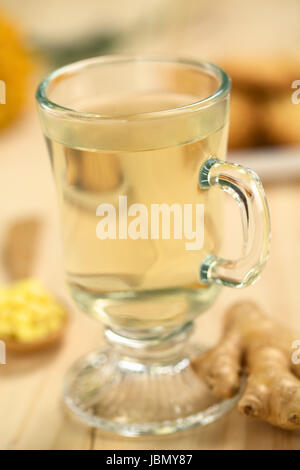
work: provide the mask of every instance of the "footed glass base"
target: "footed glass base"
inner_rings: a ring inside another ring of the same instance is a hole
[[[219,401],[211,395],[207,387],[191,367],[190,360],[191,355],[196,353],[185,341],[191,330],[191,324],[187,324],[181,331],[162,340],[139,340],[121,336],[110,330],[106,330],[106,336],[110,344],[101,351],[93,352],[78,360],[68,372],[64,387],[64,398],[69,409],[82,421],[91,426],[119,434],[132,436],[174,433],[186,429],[211,423],[229,411],[236,403],[238,396],[228,400]]]

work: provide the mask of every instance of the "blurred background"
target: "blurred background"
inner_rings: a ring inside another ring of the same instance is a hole
[[[231,76],[233,83],[229,149],[257,149],[256,153],[251,155],[255,169],[263,172],[263,178],[276,179],[285,171],[291,177],[300,174],[300,168],[297,160],[292,160],[292,166],[287,170],[282,169],[278,153],[273,151],[274,169],[266,170],[268,150],[261,155],[259,149],[263,147],[285,146],[292,147],[300,144],[300,107],[292,104],[293,82],[300,78],[300,4],[299,0],[270,0],[246,2],[235,0],[218,1],[202,0],[57,0],[43,2],[36,0],[0,0],[0,39],[2,47],[0,54],[0,78],[7,83],[7,106],[0,106],[0,126],[3,127],[13,122],[25,105],[29,106],[33,99],[33,91],[40,78],[52,69],[82,58],[103,54],[121,53],[164,54],[208,59],[223,67]],[[294,157],[294,151],[288,147],[286,157]],[[248,152],[244,152],[240,158],[249,158]]]
[[[2,198],[0,244],[3,256],[0,271],[3,281],[27,278],[32,275],[43,281],[51,291],[65,295],[62,269],[56,200],[53,183],[36,109],[34,96],[37,85],[50,71],[65,64],[84,58],[105,54],[118,54],[171,55],[213,61],[225,69],[232,79],[231,108],[229,139],[229,159],[245,164],[258,172],[264,184],[281,186],[282,201],[292,186],[300,181],[300,0],[271,0],[244,2],[237,0],[53,0],[49,2],[34,0],[0,0],[0,150],[0,189]],[[2,321],[0,307],[0,340],[7,328],[7,319]],[[35,320],[29,317],[28,321],[31,326]],[[234,246],[230,234],[229,247]],[[272,210],[272,197],[268,199]],[[295,192],[292,201],[299,197]]]
[[[300,263],[298,206],[300,198],[300,91],[300,31],[300,0],[150,0],[0,0],[0,111],[0,189],[1,201],[0,258],[0,279],[4,286],[11,281],[34,275],[58,298],[64,298],[63,306],[68,303],[64,288],[56,197],[45,145],[38,120],[34,96],[37,85],[44,76],[57,67],[77,60],[102,54],[128,53],[170,55],[207,59],[223,67],[232,78],[231,113],[229,144],[229,159],[245,164],[258,172],[266,188],[273,225],[273,246],[271,258],[261,282],[246,290],[276,316],[283,317],[299,328],[300,295],[298,267]],[[9,367],[1,369],[1,377],[6,380],[0,392],[0,423],[0,448],[12,445],[23,448],[49,448],[56,435],[56,446],[83,446],[75,427],[65,429],[57,402],[60,396],[62,378],[68,366],[76,357],[99,344],[99,326],[77,314],[72,305],[75,320],[71,322],[65,348],[60,353],[32,356],[28,359],[9,359]],[[4,315],[2,307],[10,296],[21,296],[26,305],[30,304],[27,295],[29,290],[34,303],[38,295],[45,322],[45,304],[52,316],[55,309],[57,323],[64,332],[63,314],[38,284],[29,284],[4,295],[0,290],[0,340],[8,330],[14,336],[17,328],[30,339],[31,326],[38,323],[37,311],[23,312],[12,326]],[[220,316],[225,306],[219,302],[204,320],[203,328],[213,342],[221,326]],[[37,349],[56,342],[62,335],[49,335],[50,319],[45,328],[38,331],[41,339]],[[232,301],[242,294],[228,289],[223,299]],[[39,428],[50,422],[48,433],[40,433]],[[216,318],[214,325],[208,322]],[[20,432],[23,425],[26,432]]]
[[[229,159],[245,164],[257,171],[265,184],[286,185],[282,194],[286,195],[290,184],[300,182],[300,0],[253,0],[247,3],[236,0],[53,0],[47,3],[36,0],[0,0],[0,181],[1,195],[5,203],[1,207],[2,227],[0,238],[3,248],[3,261],[0,265],[0,274],[6,282],[9,273],[14,278],[26,278],[33,273],[55,291],[64,285],[60,257],[52,254],[59,253],[59,239],[57,225],[57,210],[51,174],[35,106],[35,90],[41,79],[57,67],[80,59],[103,54],[155,54],[207,59],[223,67],[232,78],[231,111],[229,139]],[[41,237],[41,225],[45,233]]]

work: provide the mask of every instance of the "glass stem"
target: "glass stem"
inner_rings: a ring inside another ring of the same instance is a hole
[[[163,337],[149,339],[149,338],[125,336],[123,330],[121,334],[110,328],[106,328],[104,333],[107,341],[116,355],[116,359],[122,368],[138,371],[139,370],[144,371],[150,367],[153,372],[160,369],[162,373],[164,368],[185,367],[189,364],[188,353],[189,338],[193,330],[193,323],[190,322],[183,325],[179,330],[173,331],[170,334]]]

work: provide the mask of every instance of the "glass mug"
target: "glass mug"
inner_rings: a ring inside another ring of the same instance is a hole
[[[99,351],[93,352],[76,362],[67,375],[64,390],[65,403],[82,420],[90,425],[127,435],[168,433],[212,422],[233,406],[235,399],[218,402],[211,397],[191,367],[190,358],[193,354],[188,339],[192,330],[193,319],[211,305],[219,292],[220,286],[241,287],[250,285],[262,271],[268,256],[270,233],[269,213],[262,184],[254,172],[239,165],[225,162],[228,127],[230,80],[226,73],[213,64],[201,61],[116,56],[90,59],[66,66],[54,72],[42,82],[37,91],[40,119],[50,155],[59,198],[67,282],[74,300],[82,310],[103,321],[105,326],[106,346]],[[241,214],[243,237],[242,255],[237,261],[219,258],[221,242],[224,235],[222,193],[219,189],[229,193],[237,203]]]

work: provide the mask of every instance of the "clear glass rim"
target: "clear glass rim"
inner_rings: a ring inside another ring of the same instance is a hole
[[[137,120],[167,117],[189,112],[194,112],[212,105],[226,97],[230,91],[231,85],[231,81],[226,72],[216,65],[206,60],[198,60],[179,58],[147,56],[129,56],[111,55],[109,56],[102,56],[86,59],[60,67],[48,75],[40,84],[37,89],[36,98],[41,108],[47,112],[62,117],[83,120],[126,120]],[[220,84],[217,90],[212,94],[195,102],[169,109],[163,110],[122,115],[99,114],[95,113],[81,111],[63,106],[50,100],[47,96],[47,88],[52,81],[60,77],[66,77],[74,74],[87,67],[104,64],[126,63],[127,62],[152,62],[177,65],[183,65],[192,67],[204,72],[208,75],[219,78]]]

